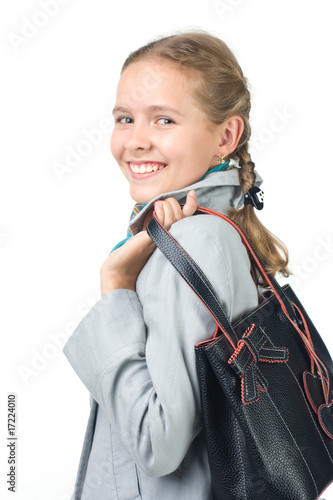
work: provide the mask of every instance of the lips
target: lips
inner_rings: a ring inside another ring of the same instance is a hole
[[[156,172],[156,171],[161,170],[166,167],[166,164],[165,164],[158,162],[128,162],[128,164],[132,172],[136,174],[144,174]]]

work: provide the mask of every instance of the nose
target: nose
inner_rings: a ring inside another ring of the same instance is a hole
[[[125,143],[125,148],[133,152],[143,150],[149,150],[151,147],[151,142],[149,125],[143,123],[138,121],[138,122],[133,123],[128,132]]]

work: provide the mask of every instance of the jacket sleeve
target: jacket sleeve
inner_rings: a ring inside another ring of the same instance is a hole
[[[215,323],[206,308],[157,248],[138,277],[136,292],[128,290],[113,290],[104,295],[81,321],[64,347],[64,353],[75,370],[94,398],[106,413],[124,446],[144,473],[154,476],[166,475],[176,470],[184,458],[192,442],[201,429],[200,398],[196,374],[194,345],[213,336],[215,329]],[[250,263],[245,249],[236,231],[226,222],[210,215],[199,215],[194,217],[183,219],[172,226],[171,233],[199,265],[214,287],[229,317],[234,320],[242,313],[257,305],[257,291],[250,274]]]

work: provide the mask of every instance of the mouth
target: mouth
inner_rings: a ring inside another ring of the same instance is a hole
[[[163,163],[159,162],[130,162],[132,161],[128,162],[129,167],[132,173],[141,175],[154,173],[160,170],[163,170],[167,165]]]

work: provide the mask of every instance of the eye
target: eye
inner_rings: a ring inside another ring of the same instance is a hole
[[[174,123],[174,121],[168,118],[163,117],[163,118],[158,119],[157,122],[158,123],[162,124],[163,125],[168,125]]]
[[[116,119],[116,123],[120,123],[125,124],[131,123],[133,122],[132,118],[127,117],[123,117],[121,116]]]

